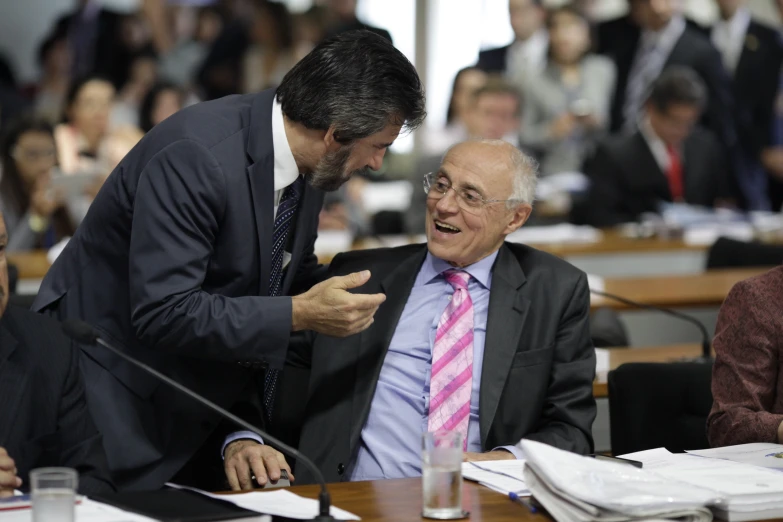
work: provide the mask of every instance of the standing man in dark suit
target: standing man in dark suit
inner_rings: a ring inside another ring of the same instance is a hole
[[[696,73],[687,68],[670,67],[656,80],[645,106],[645,116],[640,122],[635,133],[612,136],[599,144],[592,158],[586,161],[584,170],[591,183],[586,205],[573,210],[574,220],[600,227],[606,227],[637,220],[642,213],[659,211],[661,202],[679,202],[710,207],[728,197],[728,177],[724,152],[716,138],[708,131],[695,126],[706,101],[706,88]]]
[[[312,253],[324,191],[335,190],[355,173],[380,168],[385,152],[403,128],[416,128],[425,115],[423,89],[414,67],[387,39],[359,30],[324,41],[289,72],[276,90],[225,98],[184,109],[155,127],[124,159],[106,181],[83,222],[45,278],[33,308],[63,319],[75,317],[93,324],[100,333],[136,357],[224,407],[231,408],[253,383],[261,383],[256,393],[269,403],[274,397],[277,372],[284,362],[291,331],[310,330],[340,337],[368,328],[383,295],[353,295],[345,289],[363,284],[370,274],[355,274],[314,284],[325,277]],[[99,347],[83,347],[82,363],[90,407],[104,437],[110,466],[119,488],[157,488],[180,472],[206,468],[185,463],[218,457],[223,435],[216,429],[219,417]],[[249,452],[242,457],[280,459],[280,455]],[[200,482],[184,472],[176,477],[179,482]],[[262,383],[253,367],[269,368]]]
[[[509,15],[515,38],[513,42],[506,46],[479,52],[477,67],[489,73],[503,73],[513,80],[524,79],[526,74],[540,71],[545,66],[548,47],[548,35],[544,28],[545,10],[541,0],[509,0]]]
[[[724,70],[718,53],[704,34],[688,25],[681,13],[679,0],[629,0],[630,19],[642,29],[636,42],[618,44],[610,54],[616,62],[618,75],[611,115],[611,131],[622,129],[629,133],[633,133],[642,114],[649,87],[665,68],[674,65],[686,66],[694,70],[702,79],[708,90],[707,104],[702,114],[702,124],[714,133],[728,152],[737,189],[748,200],[747,205],[753,205],[758,198],[746,184],[745,174],[738,143],[734,119],[733,102],[729,78]],[[614,29],[620,31],[622,27],[618,26]]]
[[[370,329],[343,340],[318,334],[291,349],[289,362],[311,368],[308,403],[299,449],[314,460],[328,481],[364,480],[421,475],[421,433],[446,428],[462,432],[466,460],[510,459],[523,457],[518,443],[525,437],[582,454],[592,452],[591,426],[597,412],[591,388],[595,372],[595,355],[589,332],[589,292],[585,274],[560,259],[523,245],[504,243],[506,236],[520,227],[530,215],[535,189],[536,163],[506,141],[484,140],[457,144],[446,155],[438,172],[426,177],[427,205],[427,244],[341,254],[331,263],[332,274],[347,274],[366,267],[374,275],[358,293],[384,292],[387,297]],[[306,470],[297,470],[298,483],[313,480]]]
[[[777,31],[752,19],[751,14],[745,6],[744,0],[716,0],[719,10],[720,18],[711,29],[711,40],[720,53],[724,66],[732,79],[735,108],[735,118],[746,171],[756,185],[754,190],[765,203],[762,208],[770,209],[768,188],[769,178],[761,163],[762,151],[773,144],[772,133],[780,68],[783,60],[783,51]]]
[[[17,307],[8,307],[9,290],[6,251],[8,237],[3,217],[0,213],[0,498],[12,495],[14,489],[29,490],[29,471],[38,467],[59,466],[74,468],[79,474],[79,491],[84,494],[99,494],[113,491],[100,435],[95,427],[87,407],[82,376],[79,370],[78,348],[65,337],[56,321]]]

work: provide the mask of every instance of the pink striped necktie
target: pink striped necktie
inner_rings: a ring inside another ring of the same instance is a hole
[[[463,271],[451,269],[444,272],[444,276],[454,289],[453,295],[441,317],[438,324],[432,358],[428,431],[433,432],[442,430],[451,431],[459,431],[463,437],[463,450],[467,450],[467,439],[472,388],[474,320],[473,304],[468,289],[469,274]]]

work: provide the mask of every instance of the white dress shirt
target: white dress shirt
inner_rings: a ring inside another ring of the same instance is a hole
[[[646,117],[639,121],[639,129],[653,156],[662,173],[666,174],[670,167],[670,158],[666,144],[661,140],[652,127]]]
[[[523,82],[527,74],[536,73],[542,71],[547,61],[547,56],[549,41],[547,30],[541,29],[532,35],[525,41],[514,41],[510,46],[507,52],[506,59],[506,74],[508,78],[516,82],[519,81]]]
[[[714,26],[711,33],[711,40],[720,53],[726,70],[733,76],[739,61],[745,41],[745,37],[751,20],[750,12],[741,6],[729,20],[719,20]]]
[[[274,163],[274,215],[276,219],[279,202],[286,187],[294,183],[300,174],[286,135],[282,110],[277,98],[275,98],[272,110],[272,128]],[[283,257],[283,269],[287,266],[292,256],[290,252],[284,250]]]

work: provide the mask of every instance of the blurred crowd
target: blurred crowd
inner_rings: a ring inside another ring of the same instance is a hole
[[[416,233],[422,230],[425,195],[420,188],[421,175],[437,169],[442,155],[452,144],[473,137],[505,139],[534,156],[540,163],[541,186],[535,222],[567,221],[604,227],[637,220],[645,214],[659,212],[662,203],[681,203],[708,207],[779,211],[783,203],[783,118],[779,93],[783,48],[778,28],[755,21],[742,0],[715,0],[720,16],[710,28],[685,17],[679,0],[628,0],[628,15],[600,23],[592,16],[597,0],[580,0],[551,7],[541,0],[508,0],[514,40],[507,46],[480,52],[475,64],[455,74],[445,127],[419,129],[417,156],[409,176],[415,188],[408,211],[371,216],[362,208],[362,193],[368,179],[355,179],[327,199],[321,218],[321,229],[350,229],[353,234]],[[12,250],[50,247],[74,232],[107,175],[130,149],[161,121],[190,104],[238,93],[251,93],[277,85],[290,68],[321,40],[342,31],[368,29],[392,40],[388,32],[358,20],[356,0],[327,0],[295,15],[283,3],[265,0],[217,0],[209,2],[142,0],[137,13],[115,13],[95,0],[77,0],[73,11],[57,21],[38,49],[40,76],[34,84],[18,84],[9,65],[0,59],[0,128],[2,132],[0,202],[9,227]]]

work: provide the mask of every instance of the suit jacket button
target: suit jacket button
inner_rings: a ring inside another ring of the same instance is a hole
[[[342,476],[343,475],[345,471],[345,467],[343,463],[339,463],[337,466],[337,473]]]

